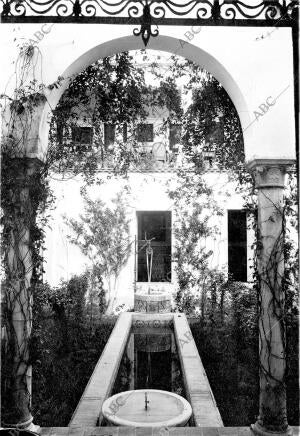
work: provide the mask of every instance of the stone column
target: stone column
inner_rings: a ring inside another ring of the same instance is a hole
[[[32,325],[32,294],[31,281],[33,269],[33,246],[35,239],[33,233],[39,201],[40,171],[41,162],[37,159],[25,157],[21,158],[12,158],[4,155],[2,159],[2,196],[3,218],[3,251],[5,259],[4,263],[6,276],[4,287],[4,316],[7,339],[6,369],[5,376],[5,395],[3,420],[5,426],[23,428],[39,433],[40,428],[32,423],[33,419],[31,413],[31,386],[32,370],[29,353],[29,349]]]
[[[283,244],[284,240],[283,215],[283,200],[285,181],[286,168],[294,162],[289,160],[272,160],[267,159],[251,161],[248,165],[249,170],[253,173],[258,191],[258,209],[257,260],[257,266],[259,278],[259,346],[260,382],[259,416],[257,421],[251,428],[255,435],[292,435],[292,430],[288,427],[286,405],[286,387],[285,382],[286,362],[285,347],[284,294],[282,287],[282,279],[284,272]]]

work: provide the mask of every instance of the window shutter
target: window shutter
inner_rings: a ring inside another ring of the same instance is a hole
[[[105,146],[108,146],[114,143],[115,139],[115,126],[114,124],[106,123],[104,125],[104,142]]]
[[[242,210],[228,210],[228,272],[232,280],[236,281],[247,282],[247,222],[246,211]]]
[[[177,124],[171,124],[169,128],[169,144],[170,148],[172,151],[175,150],[174,146],[179,143],[180,143],[181,137],[181,125]]]

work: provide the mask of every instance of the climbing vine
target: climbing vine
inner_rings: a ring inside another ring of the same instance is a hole
[[[2,215],[1,219],[4,274],[4,306],[3,315],[6,335],[3,371],[4,391],[2,406],[4,423],[11,424],[18,422],[30,424],[31,420],[30,408],[31,394],[29,389],[31,374],[30,342],[32,313],[32,299],[35,284],[41,280],[43,265],[42,253],[47,217],[45,213],[52,203],[53,198],[46,178],[47,166],[39,160],[30,158],[31,154],[36,152],[35,133],[37,128],[36,121],[38,112],[46,100],[44,93],[45,86],[34,77],[35,70],[41,59],[41,54],[37,47],[29,46],[20,50],[15,69],[16,87],[12,97],[2,95],[3,130],[1,156],[2,194],[1,199]]]
[[[286,321],[297,297],[297,275],[298,253],[288,234],[289,229],[295,232],[296,222],[296,193],[295,174],[293,170],[289,175],[289,182],[283,204],[279,204],[269,196],[268,190],[260,189],[260,227],[258,227],[258,202],[255,181],[245,166],[241,126],[234,108],[226,93],[214,79],[205,82],[193,92],[194,103],[190,107],[187,113],[185,134],[183,136],[183,143],[187,150],[186,155],[195,168],[195,172],[199,174],[203,173],[203,159],[200,152],[208,150],[213,152],[217,167],[228,172],[232,180],[238,181],[237,190],[244,196],[244,204],[250,218],[251,225],[256,235],[256,241],[253,246],[254,250],[253,269],[254,288],[257,292],[257,314],[260,324],[260,371],[265,379],[265,386],[261,388],[262,404],[274,404],[268,409],[261,410],[261,423],[272,431],[281,424],[283,432],[287,426],[285,399],[286,370],[285,366],[286,352]],[[189,238],[183,232],[182,245],[188,248]],[[275,342],[274,338],[276,325],[280,326],[280,333]],[[275,417],[270,411],[276,409]],[[198,255],[198,262],[204,258]],[[272,241],[268,247],[268,240]],[[276,230],[279,224],[281,229]],[[198,187],[200,181],[196,180]],[[269,229],[266,223],[270,224]]]
[[[117,283],[121,270],[126,264],[132,248],[132,243],[130,240],[128,211],[128,207],[126,199],[128,193],[126,189],[122,189],[112,200],[112,207],[108,207],[104,202],[99,199],[93,200],[84,194],[84,212],[80,215],[78,220],[72,219],[65,219],[72,233],[69,238],[72,243],[79,247],[83,254],[87,256],[92,264],[92,270],[96,272],[98,276],[106,279],[108,287],[106,298],[108,314],[116,307],[117,291]]]
[[[19,54],[15,64],[15,72],[14,77],[16,85],[11,95],[7,92],[1,96],[2,103],[3,129],[1,155],[2,187],[1,205],[2,209],[2,237],[4,272],[4,306],[3,315],[5,328],[3,384],[4,391],[2,406],[4,423],[9,424],[17,422],[27,425],[31,422],[31,398],[30,385],[32,357],[34,353],[30,353],[32,312],[33,298],[43,275],[43,258],[42,254],[49,211],[54,201],[49,182],[53,170],[63,172],[71,170],[72,174],[82,173],[88,183],[92,183],[98,170],[99,156],[103,150],[101,138],[100,122],[113,120],[122,126],[125,122],[129,124],[138,117],[142,120],[144,112],[142,95],[151,96],[151,92],[145,88],[142,71],[132,68],[129,56],[125,53],[97,63],[73,80],[53,115],[50,127],[50,147],[46,155],[40,156],[38,143],[40,114],[43,107],[48,104],[45,91],[60,87],[65,78],[60,77],[53,83],[46,86],[41,79],[42,54],[37,46],[27,44],[19,46]],[[95,131],[94,148],[90,154],[71,146],[72,129],[79,117],[73,110],[85,103],[95,104],[91,120]],[[129,163],[134,157],[136,141],[134,137],[130,144],[119,141],[119,145],[111,155],[117,158],[112,170],[116,173],[126,173]],[[97,100],[93,102],[91,96]],[[35,160],[31,156],[38,156]]]
[[[44,92],[47,87],[36,79],[34,72],[41,59],[41,54],[37,46],[28,46],[22,49],[16,62],[16,86],[13,97],[3,94],[4,128],[1,159],[2,177],[2,231],[5,272],[4,320],[6,328],[5,379],[4,388],[8,394],[3,397],[4,418],[7,424],[17,417],[20,422],[30,421],[30,392],[28,388],[29,369],[32,362],[30,354],[30,342],[32,311],[32,298],[37,284],[41,281],[43,269],[42,252],[48,216],[47,212],[53,203],[53,195],[49,186],[49,171],[57,171],[62,173],[83,174],[87,183],[91,184],[96,180],[99,163],[109,159],[114,173],[126,174],[131,164],[139,159],[138,146],[134,133],[137,122],[145,118],[144,103],[149,101],[161,107],[167,106],[169,114],[165,123],[183,121],[183,153],[186,166],[178,169],[177,189],[170,189],[170,194],[182,219],[175,229],[176,237],[180,242],[175,255],[178,266],[178,274],[181,294],[177,298],[183,309],[190,308],[188,283],[212,289],[212,304],[216,303],[216,277],[220,290],[225,281],[220,271],[212,271],[209,265],[210,253],[199,246],[199,239],[212,236],[218,229],[209,225],[209,214],[222,215],[222,210],[212,198],[212,192],[203,178],[206,171],[202,152],[213,151],[220,169],[229,171],[231,177],[239,182],[239,189],[245,197],[245,206],[253,215],[253,224],[258,236],[255,248],[258,259],[261,245],[259,230],[256,224],[256,192],[250,175],[245,169],[241,127],[237,115],[229,98],[222,87],[213,79],[194,68],[186,87],[187,92],[193,91],[193,103],[184,115],[182,110],[180,96],[176,87],[176,77],[182,77],[191,67],[191,63],[179,64],[175,59],[173,72],[178,75],[162,79],[158,93],[146,87],[142,69],[133,68],[128,52],[95,63],[73,80],[53,113],[50,128],[50,148],[42,163],[29,157],[37,152],[37,143],[32,139],[38,137],[37,113],[47,101]],[[267,259],[266,266],[262,272],[254,262],[254,277],[261,311],[262,281],[272,294],[268,310],[276,317],[281,327],[284,357],[285,349],[284,322],[286,311],[283,301],[282,289],[275,280],[274,271],[279,273],[278,277],[283,283],[283,289],[289,298],[295,285],[295,262],[290,258],[294,250],[290,241],[282,242],[286,232],[286,221],[282,218],[282,229]],[[94,134],[91,149],[85,150],[74,146],[72,128],[78,126],[81,118],[86,125],[92,125]],[[129,127],[128,140],[118,139],[113,150],[105,147],[103,140],[103,126],[104,122],[114,122],[117,126],[117,133],[121,135],[125,124]],[[295,220],[293,199],[287,198],[285,208],[276,207],[278,214],[285,212]],[[283,276],[279,269],[283,256],[288,266]],[[64,78],[60,77],[47,88],[59,87]],[[88,119],[84,110],[86,106],[93,107]],[[262,339],[270,347],[270,335],[266,334]],[[191,212],[187,212],[187,204],[193,205]],[[270,376],[270,368],[263,367],[264,371]],[[199,271],[196,277],[189,267]],[[270,216],[269,221],[277,219]],[[206,283],[201,283],[205,277]]]

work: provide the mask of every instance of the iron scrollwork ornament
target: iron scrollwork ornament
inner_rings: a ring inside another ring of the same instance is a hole
[[[36,0],[32,1],[26,0],[0,0],[1,23],[43,22],[68,23],[79,23],[120,24],[127,25],[131,22],[140,25],[140,29],[136,28],[133,31],[134,35],[142,37],[145,46],[147,46],[151,37],[155,37],[159,34],[158,25],[170,24],[175,25],[213,25],[228,26],[233,25],[248,26],[259,25],[294,26],[298,26],[299,0],[253,0],[163,0]],[[156,25],[155,31],[151,28]]]
[[[158,36],[159,32],[157,27],[153,32],[152,29],[152,18],[149,4],[147,3],[146,3],[143,10],[143,15],[141,23],[141,27],[139,31],[136,27],[133,31],[134,35],[137,36],[141,35],[143,41],[145,46],[146,47],[148,43],[151,36],[154,37]]]

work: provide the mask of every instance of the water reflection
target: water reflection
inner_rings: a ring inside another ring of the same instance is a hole
[[[185,397],[182,374],[173,331],[169,328],[158,328],[136,328],[131,332],[120,366],[113,390],[112,395],[120,392],[137,389],[158,389],[173,392]]]

